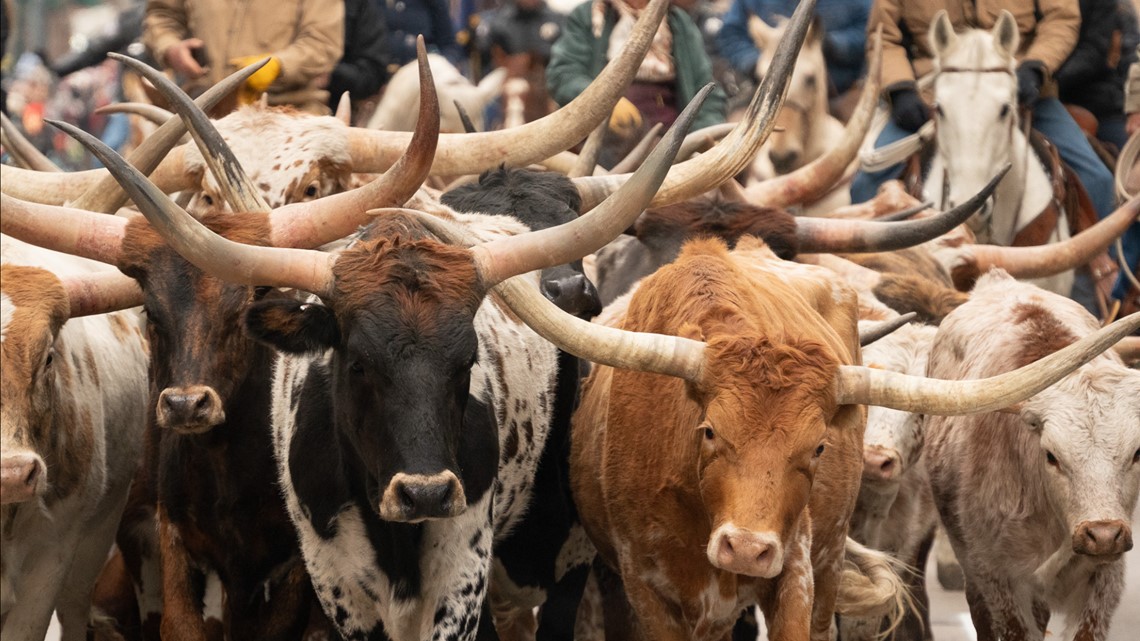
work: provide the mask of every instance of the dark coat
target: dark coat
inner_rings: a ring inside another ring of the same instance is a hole
[[[591,3],[587,1],[574,9],[569,15],[562,35],[554,45],[551,60],[547,70],[547,87],[555,101],[563,106],[579,95],[601,71],[607,62],[608,42],[617,21],[616,11],[608,7],[604,26],[600,39],[593,36],[591,21]],[[702,35],[687,13],[676,7],[671,7],[666,18],[673,37],[673,56],[676,66],[676,84],[677,110],[681,111],[704,85],[713,81],[711,63],[704,49]],[[722,88],[716,87],[705,101],[692,126],[693,131],[724,122],[726,115],[726,98]]]
[[[1063,102],[1075,104],[1087,109],[1099,118],[1110,116],[1119,116],[1123,113],[1125,76],[1127,64],[1118,64],[1122,57],[1135,59],[1134,47],[1123,47],[1121,34],[1126,30],[1127,20],[1132,20],[1132,32],[1136,31],[1135,19],[1121,10],[1119,0],[1080,0],[1082,20],[1079,38],[1074,50],[1055,75]]]
[[[335,109],[341,94],[347,91],[353,99],[362,99],[376,94],[390,76],[388,70],[389,58],[386,39],[386,27],[384,14],[378,11],[371,0],[345,0],[345,36],[343,57],[333,70],[327,87],[330,94],[330,108]]]
[[[459,64],[464,54],[455,39],[455,30],[450,17],[448,0],[374,0],[383,11],[388,29],[387,42],[391,65],[389,69],[392,73],[401,66],[416,59],[416,37],[422,33],[429,52],[441,53],[454,64]]]

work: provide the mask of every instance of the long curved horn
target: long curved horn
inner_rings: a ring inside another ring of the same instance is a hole
[[[67,207],[28,202],[0,193],[0,232],[34,245],[115,265],[121,253],[121,245],[129,220],[125,218],[105,215]]]
[[[508,166],[523,166],[539,162],[581,141],[608,115],[631,81],[645,54],[668,7],[668,0],[652,0],[642,12],[618,58],[609,63],[582,94],[552,114],[521,126],[499,131],[473,134],[446,134],[441,136],[432,171],[432,175],[457,175],[478,173],[504,164]],[[394,132],[354,129],[350,138],[353,171],[369,173],[386,170],[408,144],[408,135]]]
[[[776,50],[773,63],[750,103],[744,118],[731,133],[709,151],[693,159],[678,163],[671,171],[650,206],[659,207],[689,199],[715,188],[744,169],[752,160],[774,126],[775,117],[785,94],[798,53],[808,30],[816,0],[805,0],[799,3]],[[581,212],[588,211],[619,188],[629,178],[628,174],[618,175],[583,177],[574,180],[583,201]]]
[[[875,35],[874,45],[866,81],[857,107],[848,121],[841,140],[825,154],[803,167],[786,175],[761,182],[745,189],[749,200],[758,205],[774,207],[785,207],[824,195],[839,180],[855,158],[870,125],[879,98],[880,74],[882,55],[881,28]]]
[[[658,334],[627,331],[591,323],[565,313],[523,279],[515,276],[497,284],[492,290],[520,319],[541,336],[571,354],[590,361],[616,367],[663,374],[697,382],[702,380],[705,344],[691,339]],[[408,210],[424,227],[449,244],[470,247],[477,245],[479,240],[467,230],[450,222],[423,212]]]
[[[68,295],[71,318],[107,313],[141,305],[144,301],[144,295],[137,281],[118,272],[106,271],[73,276],[60,277],[60,281]]]
[[[859,366],[841,366],[837,379],[838,400],[840,404],[876,405],[909,412],[940,415],[955,415],[979,413],[1001,409],[1026,399],[1053,384],[1113,345],[1122,338],[1140,329],[1140,313],[1134,313],[1111,324],[1042,359],[1016,370],[984,379],[968,380],[939,380]]]
[[[559,226],[494,240],[472,247],[476,263],[483,283],[489,287],[510,277],[537,269],[567,263],[599,249],[626,230],[644,209],[664,179],[688,129],[713,87],[711,83],[701,90],[686,107],[665,137],[629,181],[595,211]]]
[[[420,81],[420,105],[416,129],[408,148],[400,159],[388,172],[360,188],[308,202],[291,204],[273,211],[270,217],[271,227],[271,245],[279,247],[313,248],[347,235],[372,218],[366,213],[372,209],[402,206],[414,195],[429,173],[439,137],[440,111],[437,95],[422,36],[417,41]]]
[[[983,189],[961,205],[938,215],[917,220],[898,222],[883,222],[874,220],[836,219],[797,217],[796,222],[801,253],[850,253],[890,251],[915,246],[947,233],[970,218],[992,194],[998,184],[1011,167],[1008,162]]]
[[[111,214],[127,203],[127,197],[113,177],[103,169],[58,174],[22,170],[0,164],[0,191],[22,200],[55,205],[71,203],[74,207]],[[165,192],[179,191],[193,186],[184,169],[182,148],[171,149],[187,131],[181,119],[171,119],[161,126],[143,141],[129,156],[130,162],[146,174],[151,174],[156,185]],[[209,109],[242,84],[260,65],[253,64],[232,74],[202,94],[195,102],[204,109]]]
[[[663,123],[655,123],[627,155],[615,164],[608,173],[616,174],[629,173],[633,171],[642,164],[657,141],[664,129]]]
[[[160,126],[164,124],[171,118],[176,117],[175,114],[156,105],[138,102],[127,102],[110,104],[99,107],[94,110],[97,114],[106,114],[123,113],[139,116],[152,123]]]
[[[117,60],[150,81],[181,117],[218,184],[223,197],[234,212],[252,212],[269,213],[271,209],[244,170],[231,149],[204,111],[196,105],[186,93],[162,73],[139,60],[113,52],[107,56]],[[258,68],[269,62],[267,58],[258,63]]]
[[[567,175],[572,178],[594,174],[602,147],[604,137],[608,128],[608,123],[603,120],[589,135],[584,143],[580,152]]]
[[[1040,278],[1076,268],[1087,263],[1100,253],[1104,251],[1140,217],[1140,196],[1131,199],[1109,216],[1082,232],[1066,240],[1046,245],[1018,247],[1003,247],[991,245],[969,245],[962,248],[964,259],[969,262],[982,274],[995,266],[1003,268],[1016,278]]]
[[[859,343],[862,348],[892,333],[917,318],[917,312],[909,312],[889,320],[859,329]]]
[[[872,219],[879,222],[895,222],[907,220],[916,214],[930,208],[934,205],[932,201],[925,201],[914,206],[907,208]]]
[[[146,177],[98,139],[66,123],[52,123],[72,136],[98,158],[116,178],[150,223],[180,255],[200,269],[220,279],[243,284],[298,288],[326,297],[332,296],[334,256],[313,250],[253,246],[231,241],[212,232],[175,203]]]
[[[56,165],[26,139],[10,120],[7,115],[0,113],[0,142],[14,159],[21,165],[28,170],[44,172],[61,172],[60,168]]]

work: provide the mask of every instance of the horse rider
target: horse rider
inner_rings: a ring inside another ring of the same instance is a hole
[[[969,28],[991,29],[1004,9],[1015,17],[1021,37],[1016,72],[1019,105],[1032,112],[1032,125],[1057,147],[1060,156],[1077,175],[1090,196],[1098,218],[1106,217],[1114,208],[1113,177],[1094,151],[1081,130],[1059,100],[1053,75],[1069,56],[1077,42],[1081,18],[1077,0],[874,0],[866,33],[883,28],[882,85],[892,116],[875,143],[878,148],[914,133],[931,117],[931,111],[918,93],[916,80],[932,69],[933,55],[927,39],[934,18],[939,11],[946,10],[955,29],[959,31]],[[851,186],[852,203],[863,202],[873,197],[882,183],[901,174],[904,168],[900,165],[874,173],[858,172]]]

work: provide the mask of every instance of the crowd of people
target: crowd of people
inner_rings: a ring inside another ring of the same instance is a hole
[[[354,99],[357,123],[396,69],[414,60],[416,35],[423,35],[430,51],[441,54],[475,82],[498,66],[527,79],[533,89],[526,118],[533,119],[575,98],[622,46],[646,0],[452,0],[152,0],[127,7],[113,33],[53,61],[10,55],[4,86],[15,90],[5,103],[34,140],[53,137],[40,124],[45,112],[100,130],[111,126],[113,142],[126,139],[110,119],[76,113],[76,95],[94,102],[93,108],[119,98],[110,82],[73,79],[80,68],[99,65],[108,50],[129,51],[167,68],[192,96],[248,62],[269,56],[271,61],[249,79],[234,104],[250,103],[265,95],[269,104],[290,105],[311,112],[330,112],[345,91]],[[1133,0],[996,0],[982,3],[939,0],[817,0],[832,109],[842,117],[844,98],[856,94],[866,67],[868,34],[881,27],[884,34],[883,99],[892,117],[876,142],[882,146],[918,130],[934,113],[915,81],[931,70],[928,35],[934,14],[945,8],[955,29],[992,28],[1003,9],[1013,13],[1020,36],[1017,101],[1080,177],[1101,217],[1113,209],[1111,173],[1072,115],[1112,153],[1122,148],[1129,134],[1140,127],[1140,97],[1126,87],[1140,42]],[[631,137],[654,123],[669,125],[694,94],[710,80],[718,84],[695,123],[696,128],[722,122],[747,99],[756,80],[760,50],[748,22],[755,15],[771,26],[792,13],[796,0],[675,0],[630,88],[616,106],[608,123],[613,134]],[[880,184],[902,171],[897,167],[856,176],[850,192],[855,203],[871,198]],[[501,109],[491,106],[488,126],[501,125]],[[12,4],[5,2],[5,33],[10,29]]]

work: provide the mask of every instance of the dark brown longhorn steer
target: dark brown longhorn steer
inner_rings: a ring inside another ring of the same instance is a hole
[[[1140,326],[1140,313],[1122,320],[1020,370],[981,380],[940,381],[858,366],[855,293],[822,269],[781,261],[757,240],[742,241],[731,254],[719,240],[698,240],[688,244],[677,261],[647,278],[633,296],[620,329],[589,324],[559,312],[546,300],[514,281],[502,282],[495,292],[531,327],[566,350],[601,364],[585,383],[573,429],[572,482],[580,515],[603,560],[620,574],[647,639],[724,639],[744,605],[760,603],[774,640],[829,640],[834,612],[867,613],[891,598],[899,586],[882,557],[845,540],[862,473],[863,403],[928,414],[958,414],[996,410],[1036,394]],[[842,573],[845,547],[851,560],[877,583],[873,586],[855,584],[857,573]],[[466,234],[439,221],[424,220],[454,242],[470,242]]]
[[[256,247],[223,239],[202,226],[111,152],[98,150],[106,165],[125,176],[123,185],[147,216],[189,260],[221,278],[249,284],[296,287],[319,294],[324,302],[262,301],[246,312],[249,332],[283,351],[275,367],[274,428],[281,485],[317,595],[343,635],[355,639],[385,634],[395,639],[474,638],[478,630],[491,634],[485,599],[493,538],[508,532],[527,502],[531,478],[548,429],[556,350],[483,296],[498,281],[545,266],[565,263],[601,246],[626,227],[655,192],[708,88],[682,114],[677,125],[629,183],[594,213],[555,228],[491,240],[467,251],[442,244],[405,216],[383,217],[339,255],[277,247]]]
[[[5,237],[0,275],[0,439],[0,510],[0,634],[5,640],[40,641],[44,638],[54,609],[59,615],[64,640],[85,639],[93,585],[111,546],[132,479],[139,464],[145,412],[146,346],[133,313],[103,313],[140,304],[142,294],[130,279],[85,261],[43,250]]]

